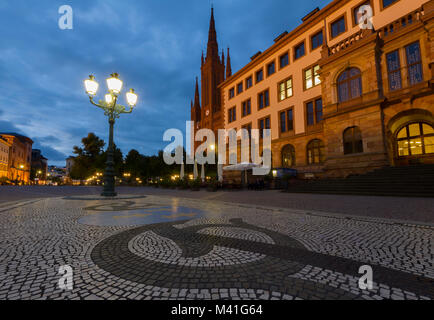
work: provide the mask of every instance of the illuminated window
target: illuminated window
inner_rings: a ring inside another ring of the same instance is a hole
[[[321,164],[324,163],[325,159],[325,149],[323,141],[322,141],[318,139],[313,139],[315,140],[310,141],[307,146],[307,161],[309,165],[317,164]]]
[[[281,153],[282,157],[282,167],[287,168],[289,168],[295,166],[296,162],[295,153],[295,148],[291,145],[285,145],[282,149]]]
[[[292,78],[290,78],[284,81],[279,84],[279,101],[285,100],[293,95]]]
[[[432,126],[426,123],[412,123],[407,125],[398,132],[397,137],[397,141],[398,155],[401,157],[417,155],[430,154],[434,154],[434,130]]]
[[[320,69],[319,65],[317,65],[313,67],[305,70],[304,73],[304,77],[305,89],[309,89],[315,86],[320,84],[321,82],[319,75],[319,71]]]

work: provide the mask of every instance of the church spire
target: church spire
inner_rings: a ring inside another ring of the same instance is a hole
[[[211,11],[211,17],[210,22],[209,33],[207,49],[207,58],[210,57],[218,57],[218,50],[217,35],[215,26],[214,13],[214,9],[212,6]]]
[[[226,79],[232,76],[231,62],[229,48],[227,50],[227,57],[226,74]]]
[[[196,77],[196,83],[195,92],[194,105],[195,109],[196,107],[200,108],[200,101],[199,92],[198,77]]]

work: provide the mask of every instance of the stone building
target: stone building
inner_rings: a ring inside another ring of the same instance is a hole
[[[434,0],[334,0],[321,10],[317,9],[302,18],[302,24],[292,31],[282,33],[266,51],[255,54],[246,66],[219,84],[222,105],[217,117],[223,117],[223,123],[216,121],[209,123],[203,121],[204,114],[192,112],[192,119],[198,127],[237,129],[272,129],[272,161],[274,169],[284,167],[297,169],[301,177],[343,177],[367,172],[386,165],[398,166],[422,163],[434,163],[434,97],[433,93],[434,55]],[[361,15],[365,17],[372,12],[372,17],[359,24]]]
[[[19,134],[13,133],[0,133],[0,137],[1,137],[5,140],[11,145],[10,149],[8,167],[8,178],[12,181],[21,184],[29,184],[30,180],[31,161],[32,153],[32,149],[33,141],[29,138]]]
[[[45,183],[47,179],[48,167],[48,162],[47,164],[48,159],[44,157],[39,149],[33,149],[32,151],[31,172],[31,176],[32,180],[33,180],[39,184],[45,184]]]
[[[0,178],[8,177],[8,169],[9,159],[10,145],[8,141],[4,139],[0,136]]]

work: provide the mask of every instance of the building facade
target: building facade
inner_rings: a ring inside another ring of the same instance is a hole
[[[0,178],[8,178],[8,170],[9,158],[10,146],[9,142],[1,137],[0,138]]]
[[[31,173],[31,177],[34,182],[38,184],[45,184],[47,179],[48,167],[48,160],[42,155],[41,150],[37,149],[33,149],[32,152]]]
[[[0,133],[0,136],[10,144],[10,149],[8,165],[8,178],[9,180],[19,184],[29,184],[30,182],[31,161],[32,155],[32,148],[33,142],[30,138],[14,133]]]
[[[271,129],[272,141],[272,163],[274,168],[296,168],[301,177],[343,177],[353,174],[360,174],[388,165],[394,166],[421,163],[434,163],[434,97],[433,93],[434,55],[434,0],[335,0],[322,9],[316,9],[302,19],[302,24],[293,31],[281,34],[270,48],[253,56],[251,62],[219,85],[222,103],[221,114],[224,122],[218,127],[229,129]],[[359,24],[360,6],[369,5],[372,10],[372,28],[361,28]]]

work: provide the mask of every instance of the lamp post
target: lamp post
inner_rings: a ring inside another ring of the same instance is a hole
[[[107,197],[113,197],[117,195],[115,191],[114,152],[114,148],[113,135],[115,120],[120,117],[120,114],[127,113],[132,113],[134,107],[136,106],[138,98],[133,89],[126,93],[126,99],[129,106],[129,110],[124,106],[117,103],[118,97],[122,90],[123,82],[119,79],[119,75],[117,73],[113,73],[107,80],[108,93],[105,96],[105,101],[101,100],[97,103],[93,100],[98,90],[99,85],[95,80],[95,78],[92,74],[88,79],[84,81],[85,87],[91,103],[97,107],[101,108],[106,116],[108,116],[109,124],[109,143],[107,151],[107,161],[104,176],[104,184],[103,191],[101,195]]]

